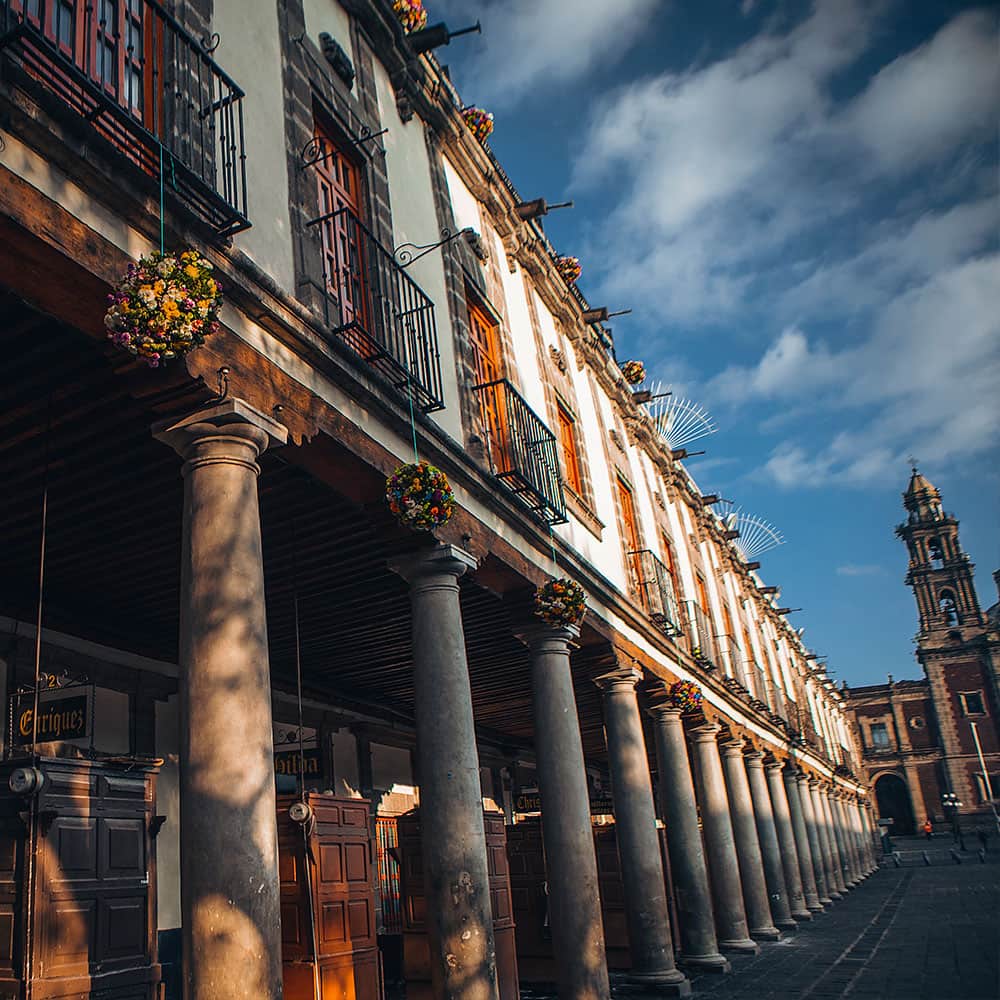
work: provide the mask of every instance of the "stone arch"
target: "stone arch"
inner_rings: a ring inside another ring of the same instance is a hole
[[[916,832],[916,820],[910,795],[905,779],[895,772],[884,772],[875,779],[874,784],[878,814],[881,819],[892,818],[894,821],[888,832],[897,835],[910,835]]]

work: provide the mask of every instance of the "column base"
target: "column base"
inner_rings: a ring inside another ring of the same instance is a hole
[[[838,901],[843,899],[843,895],[838,891],[834,891],[830,893],[830,901]],[[821,902],[823,901],[821,898]]]
[[[722,974],[729,974],[732,969],[730,962],[721,954],[698,955],[689,957],[682,954],[677,955],[677,963],[682,967],[703,972]]]
[[[833,897],[824,896],[819,898],[820,905],[824,908],[829,907],[833,901]],[[837,897],[838,899],[841,897]]]
[[[777,927],[772,926],[760,928],[750,928],[750,937],[758,941],[776,941],[781,939],[781,932]]]
[[[681,972],[674,970],[667,973],[635,974],[627,973],[624,982],[616,984],[614,990],[615,996],[628,996],[641,997],[658,996],[684,997],[692,995],[692,988],[690,982]]]
[[[793,920],[800,922],[812,920],[814,914],[807,909],[803,909],[801,910],[793,910],[792,913]]]
[[[775,921],[775,925],[779,930],[793,932],[797,930],[798,925],[796,919],[781,919]]]
[[[815,914],[820,914],[825,912],[825,906],[821,903],[813,905],[809,905],[808,909]]]
[[[721,940],[717,943],[722,950],[755,955],[759,953],[759,945],[751,939],[743,939]]]

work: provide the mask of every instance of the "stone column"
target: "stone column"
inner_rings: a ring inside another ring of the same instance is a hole
[[[811,797],[827,890],[830,900],[837,901],[843,897],[842,884],[837,877],[839,873],[839,866],[835,861],[835,853],[828,819],[823,808],[823,798],[821,789],[818,779],[814,778],[808,782],[808,793]]]
[[[814,913],[824,911],[824,905],[820,902],[815,867],[812,857],[812,845],[806,820],[797,778],[797,772],[789,766],[783,770],[783,781],[788,801],[805,901],[808,910]]]
[[[846,853],[836,813],[833,807],[832,792],[828,789],[821,786],[818,788],[820,801],[826,822],[831,849],[831,860],[838,891],[845,895],[849,889],[849,871]]]
[[[675,966],[662,862],[647,754],[635,688],[642,675],[637,669],[620,669],[601,678],[597,681],[603,692],[603,707],[615,817],[616,837],[622,873],[631,962],[630,979],[656,985],[657,991],[682,996],[690,994],[690,983]]]
[[[763,766],[764,754],[755,750],[745,756],[745,762],[752,802],[754,816],[773,922],[779,929],[794,930],[798,927],[791,913],[791,907],[774,818],[774,813]]]
[[[582,744],[570,665],[570,646],[579,636],[578,628],[537,625],[519,636],[530,649],[537,775],[542,806],[542,827],[545,853],[551,933],[559,996],[571,1000],[607,1000],[610,995],[589,799]]]
[[[696,758],[704,838],[720,948],[755,954],[760,948],[750,937],[744,905],[734,837],[717,741],[720,727],[712,722],[693,729],[690,735]]]
[[[795,776],[808,836],[811,859],[815,874],[816,882],[820,903],[827,907],[832,901],[823,856],[823,851],[814,809],[814,804],[810,789],[808,776],[804,772],[800,772]]]
[[[876,844],[869,810],[863,802],[858,801],[857,807],[861,828],[861,832],[869,873],[876,871],[879,865],[880,852]]]
[[[183,460],[184,493],[180,592],[179,685],[180,707],[180,855],[184,996],[192,1000],[216,1000],[219,996],[275,1000],[282,995],[281,935],[269,663],[258,498],[259,456],[270,446],[286,442],[285,428],[237,398],[179,420],[155,425],[153,435],[176,450]]]
[[[848,869],[846,877],[848,877],[852,887],[858,885],[863,877],[862,868],[854,823],[849,811],[848,803],[838,793],[832,800],[838,820],[838,828],[841,829]]]
[[[685,967],[724,973],[731,971],[729,962],[719,953],[708,876],[699,826],[694,790],[680,710],[664,705],[652,708],[659,772],[658,791],[661,814],[666,826],[666,836],[677,906],[681,949],[679,961]]]
[[[767,887],[747,773],[743,757],[744,739],[737,738],[721,744],[722,761],[730,806],[730,812],[743,891],[745,908],[752,938],[759,940],[779,940],[781,935],[773,923]]]
[[[497,1000],[498,996],[479,765],[459,593],[459,577],[477,564],[471,556],[455,546],[438,545],[390,563],[390,567],[409,583],[412,612],[412,654],[422,852],[427,913],[426,918],[434,995],[459,1000]]]
[[[764,768],[769,789],[775,829],[778,841],[781,862],[788,891],[789,902],[792,918],[797,921],[807,921],[812,919],[812,912],[807,908],[803,885],[800,864],[786,790],[782,775],[783,769],[780,761],[770,760]],[[820,907],[816,898],[816,907]]]

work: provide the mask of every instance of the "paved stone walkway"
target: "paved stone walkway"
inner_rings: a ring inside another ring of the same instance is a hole
[[[830,1000],[849,997],[858,1000],[996,1000],[1000,995],[1000,857],[993,853],[983,865],[973,853],[966,854],[962,865],[951,863],[944,852],[933,851],[930,867],[924,864],[918,849],[904,854],[902,867],[885,866],[839,902],[780,942],[763,945],[757,957],[730,956],[734,968],[730,976],[695,975],[691,978],[695,996],[723,1000]]]

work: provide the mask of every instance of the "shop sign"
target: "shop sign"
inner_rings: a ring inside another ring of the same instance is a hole
[[[277,774],[298,777],[300,770],[300,764],[304,766],[304,773],[307,778],[321,778],[323,774],[322,756],[319,748],[306,748],[302,750],[301,757],[298,749],[290,750],[283,750],[274,754],[275,771]]]
[[[540,794],[537,792],[518,795],[515,800],[514,813],[527,813],[540,812],[542,808]],[[607,795],[590,798],[590,815],[613,815],[613,802]]]
[[[56,697],[48,697],[38,705],[37,738],[38,743],[88,738],[90,731],[89,697],[85,694]],[[14,730],[14,745],[25,746],[31,744],[34,724],[34,699],[32,695],[22,695],[15,701]]]

